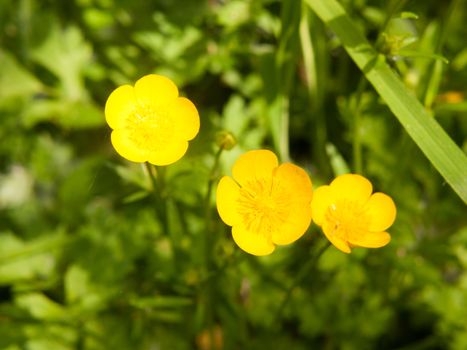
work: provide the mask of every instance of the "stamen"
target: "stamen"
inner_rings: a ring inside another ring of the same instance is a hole
[[[278,187],[271,186],[270,181],[267,181],[263,179],[247,183],[240,191],[240,197],[238,201],[239,205],[239,211],[242,216],[245,227],[251,232],[271,237],[272,233],[279,229],[287,219],[290,200],[284,195],[284,191]]]
[[[148,150],[154,152],[165,148],[173,136],[174,125],[172,124],[171,120],[163,110],[156,110],[150,106],[140,105],[134,111],[128,118],[126,127],[130,132],[129,136],[130,140],[136,144],[139,148]]]
[[[326,226],[327,226],[326,230],[330,235],[335,236],[347,241],[350,235],[364,231],[365,231],[369,223],[369,218],[366,212],[368,210],[366,206],[359,202],[353,201],[343,200],[329,206],[329,207],[325,215]]]

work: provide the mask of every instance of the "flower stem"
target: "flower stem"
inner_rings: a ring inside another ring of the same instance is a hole
[[[145,166],[151,182],[153,188],[153,192],[156,198],[156,207],[158,216],[163,228],[165,234],[169,233],[169,229],[167,207],[167,196],[164,189],[165,187],[165,169],[161,167],[157,168],[157,167],[145,161]]]
[[[211,217],[212,217],[210,201],[212,193],[212,189],[215,181],[216,179],[216,173],[218,169],[221,155],[224,149],[224,147],[219,147],[218,151],[216,152],[214,162],[209,174],[208,182],[205,200],[205,205],[206,225],[208,229],[209,229],[211,225]]]
[[[214,157],[214,162],[210,171],[208,180],[206,193],[204,202],[205,208],[205,230],[204,234],[202,259],[204,271],[203,275],[203,279],[200,284],[201,300],[204,300],[205,314],[205,320],[209,338],[211,345],[214,341],[213,327],[214,327],[214,305],[216,298],[216,292],[214,288],[215,281],[211,281],[218,275],[212,271],[216,270],[213,261],[213,247],[215,243],[213,239],[215,237],[213,228],[212,219],[211,197],[213,186],[217,176],[216,174],[220,163],[220,157],[225,147],[220,146]]]
[[[220,146],[215,155],[214,162],[210,171],[208,180],[206,193],[204,201],[205,211],[205,231],[203,249],[204,251],[202,255],[204,258],[204,265],[207,273],[213,269],[212,258],[212,248],[214,244],[213,239],[213,225],[212,218],[211,197],[214,183],[217,177],[216,174],[219,166],[220,160],[221,155],[225,147]]]
[[[361,174],[363,170],[362,161],[362,155],[361,132],[361,108],[362,96],[367,86],[367,79],[362,78],[359,83],[356,94],[355,99],[355,104],[353,110],[354,114],[353,125],[353,168],[356,173]]]
[[[276,321],[280,320],[283,312],[287,304],[291,298],[293,292],[299,285],[306,276],[310,274],[315,267],[320,258],[330,245],[331,245],[329,241],[326,241],[325,243],[311,259],[306,262],[296,276],[293,282],[288,288],[284,297],[277,311],[275,319]]]

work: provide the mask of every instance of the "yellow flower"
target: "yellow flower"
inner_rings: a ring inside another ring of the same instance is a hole
[[[246,153],[239,157],[232,169],[233,178],[225,176],[220,180],[217,190],[217,208],[220,216],[227,225],[232,226],[233,239],[240,248],[249,253],[257,256],[268,255],[274,251],[276,245],[285,245],[294,242],[305,233],[311,222],[312,182],[304,170],[290,163],[278,164],[278,160],[275,154],[267,150],[254,150]]]
[[[319,225],[330,242],[340,250],[346,253],[351,253],[351,247],[377,248],[384,246],[390,242],[391,237],[386,231],[394,222],[396,215],[396,208],[392,198],[380,192],[372,194],[372,183],[362,176],[354,174],[345,174],[338,177],[332,181],[330,185],[321,186],[315,190],[313,200],[311,205],[314,222]]]
[[[151,74],[143,77],[136,82],[134,87],[130,85],[120,86],[111,93],[106,103],[105,110],[106,121],[113,130],[111,136],[112,145],[121,156],[133,162],[149,162],[156,165],[166,165],[176,162],[186,153],[188,146],[188,141],[194,138],[198,133],[200,124],[198,112],[193,103],[185,97],[179,97],[177,86],[169,79],[159,75]]]

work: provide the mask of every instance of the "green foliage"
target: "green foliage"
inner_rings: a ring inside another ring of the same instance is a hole
[[[101,0],[76,0],[70,1],[0,0],[0,300],[0,349],[240,349],[374,349],[463,349],[467,347],[467,236],[464,204],[449,185],[465,196],[465,156],[467,131],[465,89],[467,67],[465,2],[345,1],[337,4],[351,31],[345,32],[321,13],[319,6],[330,7],[331,1],[228,0],[224,1],[169,1],[145,2]],[[215,185],[220,176],[229,173],[234,160],[246,150],[271,148],[286,162],[289,158],[309,171],[315,187],[348,170],[365,174],[378,190],[392,195],[399,210],[390,245],[378,250],[355,249],[350,256],[330,247],[321,255],[325,240],[315,225],[294,245],[279,248],[272,256],[257,258],[241,252],[215,210]],[[103,107],[110,92],[119,84],[132,83],[151,71],[169,76],[198,107],[201,117],[201,130],[183,159],[158,173],[159,183],[153,183],[144,165],[129,163],[118,157],[110,145],[110,132],[104,122]],[[230,131],[238,142],[232,150],[218,152],[218,135]],[[376,55],[382,60],[362,73],[357,67]],[[345,51],[353,39],[366,45]]]

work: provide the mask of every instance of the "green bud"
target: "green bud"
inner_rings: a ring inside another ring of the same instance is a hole
[[[237,142],[233,134],[227,131],[221,131],[216,134],[216,144],[221,148],[227,150],[231,150],[237,143]]]

